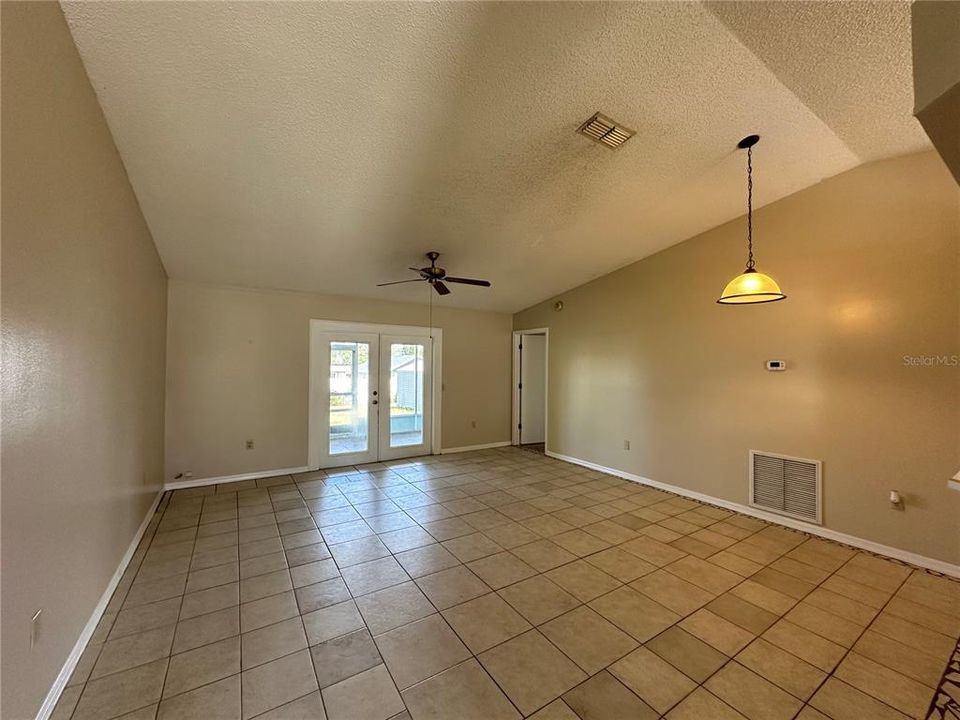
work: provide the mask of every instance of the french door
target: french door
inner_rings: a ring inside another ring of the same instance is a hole
[[[320,415],[321,446],[320,467],[351,465],[429,454],[432,450],[432,350],[430,337],[394,335],[365,332],[322,332],[319,337],[321,386],[323,411]]]

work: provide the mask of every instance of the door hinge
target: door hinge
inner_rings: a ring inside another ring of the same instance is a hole
[[[518,430],[522,430],[522,424],[518,424]]]
[[[522,342],[520,345],[519,343],[518,349],[520,350],[524,349],[523,348]]]
[[[517,388],[522,390],[522,383],[519,383]]]

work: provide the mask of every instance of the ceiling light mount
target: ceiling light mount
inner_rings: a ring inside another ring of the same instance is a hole
[[[756,270],[753,249],[752,226],[752,207],[753,179],[752,156],[753,148],[760,140],[759,135],[752,134],[747,136],[737,143],[737,147],[747,150],[747,236],[748,253],[745,270],[727,284],[721,296],[717,301],[720,304],[758,304],[778,301],[786,298],[777,283],[770,277]]]

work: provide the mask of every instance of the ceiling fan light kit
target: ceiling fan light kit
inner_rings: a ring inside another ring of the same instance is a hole
[[[747,230],[748,252],[746,267],[744,272],[732,279],[725,287],[717,303],[722,304],[758,304],[784,300],[786,296],[773,278],[756,270],[753,252],[752,229],[752,148],[760,139],[758,135],[749,135],[738,142],[738,148],[747,150],[747,181],[748,197]]]
[[[437,267],[436,262],[440,255],[437,251],[430,251],[425,255],[431,263],[428,267],[418,268],[410,267],[409,269],[419,273],[420,277],[412,279],[377,284],[378,287],[414,282],[428,282],[439,295],[447,295],[451,292],[445,283],[452,283],[470,285],[482,287],[490,287],[491,283],[486,280],[448,276],[444,268]]]

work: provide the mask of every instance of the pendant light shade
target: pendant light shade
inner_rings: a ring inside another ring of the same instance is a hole
[[[786,298],[776,281],[769,276],[756,270],[753,254],[752,229],[752,147],[760,140],[758,135],[750,135],[739,142],[737,147],[747,150],[748,210],[747,218],[748,238],[748,255],[745,271],[730,281],[725,287],[721,296],[717,301],[720,304],[756,304],[778,301]]]

